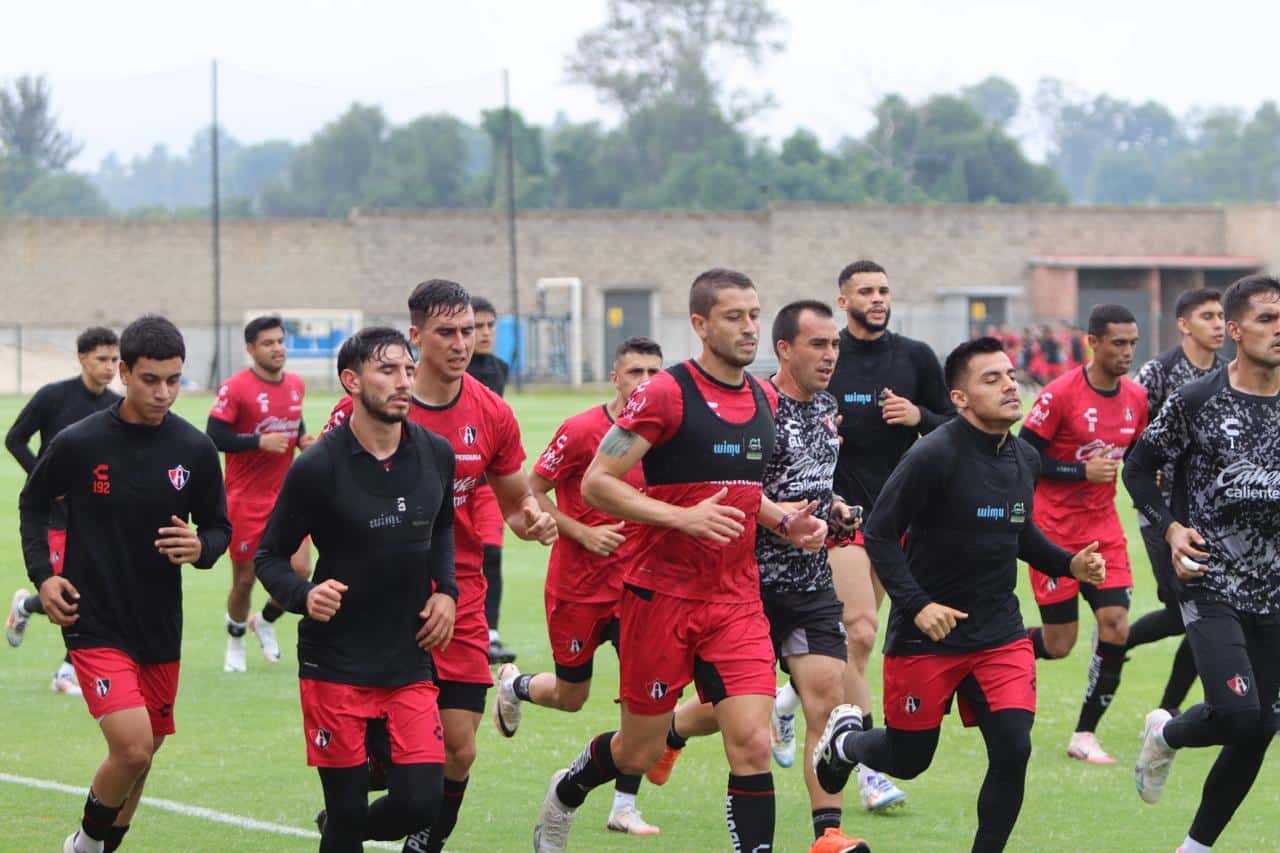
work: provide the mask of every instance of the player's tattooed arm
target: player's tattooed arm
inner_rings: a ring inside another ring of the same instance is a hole
[[[636,433],[618,426],[616,424],[611,427],[602,440],[599,449],[600,453],[607,456],[618,457],[626,455],[634,446],[638,437]]]

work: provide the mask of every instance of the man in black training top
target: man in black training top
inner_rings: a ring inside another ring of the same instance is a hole
[[[864,529],[868,552],[892,602],[885,642],[884,691],[885,728],[863,731],[863,709],[845,704],[834,709],[812,756],[819,783],[828,791],[841,790],[855,764],[869,765],[897,777],[912,778],[929,767],[938,743],[942,720],[956,696],[963,723],[981,728],[990,764],[978,798],[978,826],[973,851],[1003,851],[1021,808],[1036,702],[1034,652],[1025,632],[1015,591],[1018,558],[1035,564],[1051,575],[1100,583],[1106,569],[1095,542],[1074,555],[1050,542],[1032,521],[1033,497],[1040,464],[1038,453],[1008,430],[1023,414],[1015,368],[996,338],[980,338],[960,345],[947,358],[944,375],[959,416],[940,427],[909,450],[886,483]]]
[[[273,597],[289,611],[303,614],[298,639],[300,692],[309,765],[318,767],[326,806],[320,818],[322,853],[360,852],[364,839],[397,840],[433,824],[443,795],[444,742],[430,649],[446,646],[452,636],[458,591],[454,580],[453,499],[454,453],[445,440],[408,421],[415,364],[408,339],[390,327],[368,327],[344,342],[338,357],[339,378],[353,401],[352,415],[291,465],[255,559],[256,574]],[[384,720],[390,741],[389,794],[368,804],[369,777],[365,744],[366,725],[373,719]],[[293,572],[290,559],[308,534],[320,553],[312,581]]]
[[[485,603],[485,613],[488,624],[490,664],[502,664],[514,662],[517,656],[515,652],[505,647],[501,640],[498,629],[502,591],[502,556],[505,523],[493,489],[483,480],[476,488],[472,511],[483,546],[483,571],[487,584]],[[466,371],[499,396],[503,396],[510,370],[509,365],[495,354],[497,309],[484,297],[473,297],[472,306],[475,317],[474,351]]]
[[[178,396],[186,350],[181,333],[166,319],[149,314],[129,324],[120,337],[120,376],[126,391],[122,401],[63,430],[40,457],[19,499],[21,532],[28,575],[39,591],[47,618],[61,627],[90,712],[107,740],[108,754],[94,775],[79,829],[65,840],[63,853],[98,853],[118,848],[137,806],[154,753],[173,731],[182,634],[182,563],[209,569],[227,548],[231,532],[217,450],[203,432],[169,411]],[[49,559],[47,540],[51,505],[61,497],[67,517],[67,548],[63,573],[55,575]]]
[[[109,328],[95,327],[84,330],[77,338],[77,351],[81,369],[79,376],[46,385],[39,389],[23,409],[6,435],[5,446],[28,475],[58,432],[89,415],[109,407],[120,400],[120,396],[106,387],[116,376],[119,359],[118,337]],[[30,615],[43,612],[38,593],[22,588],[14,592],[6,625],[6,637],[10,646],[16,648],[22,643]],[[54,508],[50,519],[48,543],[50,562],[55,573],[61,572],[65,550],[66,524],[64,507],[59,502]],[[52,680],[51,689],[64,695],[81,696],[81,690],[68,652]],[[38,433],[40,437],[40,449],[32,455],[29,440]]]
[[[1237,281],[1226,291],[1223,302],[1228,332],[1237,347],[1237,358],[1225,367],[1176,390],[1131,452],[1122,477],[1138,508],[1169,545],[1179,581],[1178,593],[1187,636],[1204,689],[1205,700],[1174,717],[1161,707],[1148,714],[1135,772],[1138,793],[1147,804],[1159,801],[1176,751],[1184,747],[1222,746],[1205,782],[1200,805],[1181,850],[1185,853],[1204,853],[1211,848],[1253,785],[1275,731],[1275,706],[1280,678],[1280,444],[1280,279],[1256,274]],[[1172,507],[1166,503],[1155,474],[1170,462],[1175,466]]]
[[[1148,416],[1153,421],[1174,391],[1219,369],[1224,364],[1218,353],[1225,340],[1225,322],[1220,292],[1208,289],[1186,291],[1178,297],[1175,307],[1178,328],[1182,336],[1181,342],[1142,365],[1135,379],[1148,395]],[[1177,582],[1171,552],[1161,532],[1139,513],[1139,527],[1156,582],[1158,598],[1164,607],[1146,614],[1130,625],[1126,650],[1171,636],[1185,634],[1177,594]],[[1185,635],[1176,652],[1160,706],[1176,716],[1196,678],[1195,663]],[[1160,486],[1166,504],[1172,505],[1174,467],[1169,463],[1161,471]]]
[[[838,306],[847,313],[847,325],[840,335],[839,356],[829,388],[839,407],[842,444],[834,481],[835,494],[870,515],[883,485],[904,454],[921,435],[927,434],[953,415],[937,357],[927,344],[889,331],[891,292],[885,268],[870,260],[858,260],[844,267],[838,275]],[[828,550],[836,592],[843,605],[849,652],[844,676],[845,702],[868,709],[864,723],[871,727],[870,695],[865,672],[877,636],[878,610],[885,592],[877,580],[860,531],[850,541]],[[903,804],[906,795],[884,775],[867,766],[857,772],[861,797],[867,810],[880,811]],[[774,714],[783,721],[795,711],[795,693],[788,685],[780,689]],[[788,733],[775,727],[775,739]]]

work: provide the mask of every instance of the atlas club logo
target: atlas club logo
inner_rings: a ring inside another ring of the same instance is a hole
[[[667,683],[663,681],[657,680],[646,684],[645,692],[649,697],[655,701],[661,701],[667,694],[669,687]]]
[[[474,446],[477,440],[478,432],[474,426],[468,424],[460,429],[460,435],[465,446]]]
[[[909,715],[915,715],[919,710],[921,705],[921,701],[919,698],[909,694],[905,699],[903,705],[905,712]]]
[[[181,491],[188,482],[191,474],[190,470],[180,465],[167,471],[168,477],[171,484],[176,490]]]
[[[96,693],[100,698],[104,698],[108,696],[110,690],[111,682],[109,678],[97,678],[95,684]]]
[[[1227,680],[1226,684],[1229,689],[1238,696],[1243,697],[1248,694],[1250,687],[1249,680],[1238,673]]]
[[[323,728],[317,728],[312,730],[309,734],[311,742],[318,748],[322,750],[326,748],[331,741],[332,736],[331,732]]]

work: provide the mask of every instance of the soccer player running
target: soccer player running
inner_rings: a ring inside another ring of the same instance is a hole
[[[509,405],[466,372],[474,344],[474,315],[468,293],[457,283],[434,278],[416,286],[408,301],[411,323],[409,338],[420,354],[413,382],[409,420],[446,439],[454,450],[455,570],[459,593],[453,639],[448,646],[433,653],[445,741],[444,800],[433,825],[406,840],[405,851],[440,851],[455,826],[476,754],[476,732],[484,714],[487,690],[493,683],[489,667],[482,543],[474,516],[474,489],[483,477],[492,486],[507,524],[520,538],[550,546],[558,536],[554,519],[539,507],[522,466],[524,456],[518,423]],[[377,721],[369,727],[368,745],[377,765],[386,765],[387,729]],[[337,402],[329,426],[339,425],[354,408],[349,394]]]
[[[1182,335],[1182,342],[1143,364],[1135,380],[1147,391],[1150,420],[1154,421],[1173,391],[1218,369],[1223,363],[1218,353],[1224,343],[1225,322],[1220,293],[1214,290],[1198,289],[1180,294],[1175,305],[1178,328]],[[1144,515],[1139,514],[1139,527],[1155,579],[1158,597],[1163,607],[1144,615],[1130,625],[1126,650],[1171,636],[1185,634],[1178,600],[1176,575],[1170,550],[1162,532],[1149,523]],[[1176,652],[1160,706],[1176,716],[1196,678],[1195,662],[1185,635]],[[1166,505],[1172,505],[1173,464],[1168,464],[1160,472],[1160,486]]]
[[[284,611],[278,603],[270,599],[259,614],[249,615],[254,579],[254,555],[296,449],[305,450],[316,439],[306,434],[302,413],[305,389],[302,377],[285,370],[286,356],[284,325],[279,316],[260,316],[248,322],[244,329],[245,349],[253,364],[232,376],[220,388],[206,423],[206,432],[226,458],[226,488],[233,533],[231,546],[232,584],[227,603],[226,630],[229,635],[224,660],[224,672],[246,671],[245,632],[250,630],[257,636],[267,662],[279,663],[280,652],[273,625]],[[294,570],[304,579],[310,575],[309,551],[304,542],[292,559]]]
[[[647,337],[630,337],[617,346],[610,378],[616,393],[610,401],[565,420],[535,465],[529,480],[542,508],[555,518],[560,535],[552,549],[545,587],[546,621],[556,671],[522,675],[513,663],[504,664],[498,671],[498,695],[493,712],[499,733],[512,738],[520,722],[522,701],[570,712],[580,711],[590,694],[594,654],[606,640],[618,648],[619,636],[618,604],[622,591],[622,575],[639,542],[638,525],[623,522],[584,503],[581,492],[582,478],[602,439],[614,423],[635,388],[657,375],[663,367],[660,344]],[[659,828],[646,823],[635,804],[641,776],[621,775],[616,779],[614,802],[606,825],[608,830],[641,835],[658,834]],[[625,481],[637,489],[644,489],[643,467],[637,464],[625,474]]]
[[[94,775],[79,829],[66,838],[63,853],[92,853],[119,848],[137,806],[155,752],[174,729],[174,715],[182,631],[182,564],[209,569],[227,548],[231,532],[217,451],[204,433],[170,411],[179,393],[185,354],[184,338],[167,319],[149,314],[132,322],[120,336],[120,377],[125,387],[124,400],[63,430],[43,452],[19,498],[21,533],[28,574],[38,589],[49,620],[61,626],[89,708],[107,742],[108,754]],[[60,497],[66,506],[67,540],[63,573],[55,575],[49,560],[47,537],[51,505]]]
[[[823,302],[804,300],[785,305],[775,317],[771,337],[780,368],[771,381],[778,392],[775,450],[764,475],[764,495],[783,505],[817,501],[816,515],[830,519],[832,530],[850,531],[856,523],[854,513],[833,495],[832,484],[839,448],[836,419],[838,407],[826,389],[838,359],[838,329],[830,308]],[[832,710],[843,702],[843,677],[847,653],[842,603],[836,598],[826,548],[811,552],[799,549],[769,531],[757,528],[755,552],[759,567],[762,599],[775,654],[803,703],[806,722],[805,754],[811,754]],[[840,832],[843,794],[828,794],[818,785],[811,762],[805,762],[804,777],[809,792],[814,843],[810,853],[843,853],[868,850],[866,843]],[[662,761],[649,772],[650,778],[665,764],[667,772],[687,737],[717,732],[713,707],[692,698],[678,706]],[[789,767],[794,758],[794,749],[784,764]]]
[[[1280,666],[1280,469],[1280,279],[1256,274],[1233,283],[1223,296],[1227,332],[1237,347],[1237,358],[1224,368],[1174,391],[1153,424],[1133,448],[1123,478],[1140,511],[1168,542],[1180,582],[1178,592],[1186,633],[1205,692],[1205,700],[1174,717],[1163,707],[1148,713],[1135,772],[1138,793],[1146,803],[1158,802],[1177,750],[1188,747],[1222,747],[1206,778],[1198,811],[1180,848],[1181,853],[1203,853],[1211,849],[1252,786],[1273,738]],[[1172,508],[1165,500],[1156,473],[1170,462],[1175,466]]]
[[[771,851],[775,817],[773,782],[769,767],[768,721],[775,684],[769,626],[762,609],[754,550],[757,523],[779,531],[796,545],[816,550],[825,539],[827,524],[812,516],[816,503],[788,513],[761,494],[764,471],[773,450],[776,391],[747,374],[758,346],[760,304],[753,282],[740,272],[714,268],[696,277],[690,292],[691,323],[704,345],[700,357],[674,366],[638,388],[602,442],[582,481],[583,499],[609,516],[641,523],[635,555],[624,568],[620,618],[621,729],[594,737],[570,768],[553,775],[534,830],[535,851],[564,851],[573,817],[589,792],[623,774],[642,774],[660,758],[680,690],[693,681],[702,699],[714,703],[730,769],[726,813],[734,849]],[[646,486],[643,493],[624,479],[636,464],[642,462]]]
[[[79,376],[46,385],[37,391],[24,407],[6,435],[5,445],[28,476],[56,435],[63,429],[89,415],[110,407],[122,399],[107,386],[116,377],[119,360],[118,338],[112,330],[100,326],[85,329],[77,338],[77,353],[81,370]],[[22,644],[31,614],[44,613],[39,593],[20,588],[13,595],[6,625],[6,637],[10,646],[16,648]],[[49,522],[48,547],[49,561],[54,573],[62,572],[66,537],[65,507],[60,501],[53,506]],[[81,696],[81,691],[69,651],[51,680],[51,689],[64,695]],[[37,433],[40,437],[40,447],[34,455],[30,449],[30,441]]]
[[[304,617],[298,629],[299,679],[308,764],[317,767],[326,799],[320,853],[356,853],[366,839],[397,840],[431,825],[443,799],[444,745],[430,650],[447,647],[452,636],[458,591],[454,576],[453,450],[446,440],[408,422],[414,367],[409,341],[397,329],[369,326],[346,340],[338,353],[338,374],[353,403],[350,417],[289,469],[255,558],[256,573],[277,602]],[[390,736],[389,794],[369,804],[365,732],[371,719],[383,719]],[[307,536],[314,538],[320,554],[313,581],[295,573],[289,562]]]
[[[1036,488],[1036,523],[1053,540],[1074,551],[1096,539],[1107,562],[1106,584],[1097,586],[1052,577],[1036,564],[1030,563],[1030,579],[1043,624],[1027,631],[1038,659],[1058,659],[1070,654],[1078,633],[1078,595],[1091,605],[1097,625],[1097,639],[1088,670],[1087,686],[1079,717],[1067,748],[1069,758],[1097,764],[1115,763],[1098,742],[1095,730],[1120,684],[1129,629],[1127,615],[1132,592],[1132,576],[1124,532],[1115,507],[1116,478],[1122,456],[1149,422],[1146,390],[1127,378],[1140,332],[1133,314],[1121,305],[1098,305],[1090,312],[1087,340],[1093,354],[1089,363],[1062,375],[1043,388],[1019,435],[1040,453],[1042,476]]]
[[[1036,703],[1035,658],[1024,628],[1015,591],[1018,558],[1038,565],[1052,576],[1101,583],[1107,570],[1096,541],[1075,554],[1050,542],[1034,522],[1035,485],[1041,464],[1037,452],[1008,431],[1022,414],[1016,371],[999,340],[984,337],[961,344],[946,358],[945,377],[958,415],[909,449],[887,481],[863,530],[867,549],[892,602],[885,641],[884,674],[885,727],[863,731],[863,709],[847,704],[834,709],[812,757],[819,783],[829,792],[841,791],[856,763],[877,767],[896,777],[912,778],[928,769],[938,744],[942,720],[956,696],[963,724],[980,727],[988,755],[988,770],[979,793],[974,851],[1002,851],[1021,809]]]
[[[483,546],[483,572],[487,583],[485,609],[489,630],[489,663],[499,664],[515,662],[517,655],[502,643],[498,630],[502,592],[502,556],[504,533],[504,521],[492,488],[483,480],[477,487],[474,498],[474,515]],[[475,320],[474,351],[466,371],[499,396],[503,397],[510,370],[509,365],[495,354],[497,312],[492,303],[481,297],[472,297],[472,304]]]
[[[841,332],[839,357],[829,390],[839,404],[842,445],[835,476],[835,492],[851,505],[861,505],[869,515],[886,480],[916,438],[930,432],[953,415],[937,357],[927,344],[889,331],[891,292],[885,268],[870,260],[858,260],[844,267],[838,277],[838,305],[847,315],[847,327]],[[845,701],[869,709],[871,700],[865,671],[876,640],[879,608],[884,596],[859,531],[850,543],[829,550],[837,597],[843,602],[850,657],[845,670]],[[868,767],[858,769],[859,790],[866,809],[880,811],[903,804],[906,795],[882,774]],[[797,699],[792,688],[783,686],[775,708],[783,727],[773,732],[785,750],[789,716],[795,713]],[[869,729],[873,723],[869,710],[863,722]]]

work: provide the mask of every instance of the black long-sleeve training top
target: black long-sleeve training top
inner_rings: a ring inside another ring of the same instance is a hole
[[[386,460],[377,460],[357,442],[348,420],[300,455],[290,468],[255,558],[255,572],[274,599],[292,612],[304,614],[298,630],[299,677],[364,686],[393,687],[433,678],[432,656],[418,646],[415,636],[424,623],[419,614],[434,590],[457,599],[454,565],[453,506],[454,450],[443,438],[407,422],[397,451]],[[315,585],[332,578],[348,585],[339,610],[328,623],[305,617],[307,595]],[[293,573],[288,560],[308,534],[320,553],[311,582]]]
[[[1053,576],[1070,576],[1071,553],[1049,541],[1032,521],[1033,498],[1040,465],[1038,453],[1011,433],[1001,436],[985,433],[958,416],[935,430],[910,448],[886,483],[863,531],[868,555],[892,601],[884,654],[954,654],[999,647],[1025,635],[1015,590],[1018,558]],[[914,617],[931,601],[968,613],[939,644],[930,640],[914,625]]]
[[[253,433],[237,433],[233,425],[217,417],[209,416],[206,423],[205,431],[219,451],[226,453],[234,453],[258,450],[260,446],[260,435]],[[306,434],[305,420],[299,418],[297,436],[302,436]]]
[[[211,441],[195,427],[171,412],[158,427],[131,423],[121,419],[118,405],[83,419],[59,433],[41,455],[19,498],[21,536],[28,575],[37,588],[53,574],[46,540],[51,502],[63,495],[67,519],[67,543],[62,575],[80,591],[79,620],[62,631],[68,649],[103,647],[121,649],[143,665],[179,660],[182,628],[181,569],[154,547],[161,527],[172,526],[171,516],[194,521],[202,547],[196,568],[210,568],[227,549],[231,534],[219,457]]]
[[[838,359],[828,391],[836,398],[841,418],[840,433],[843,439],[834,482],[835,492],[851,505],[859,504],[869,513],[891,472],[920,435],[925,435],[954,416],[939,361],[926,343],[889,332],[872,341],[857,339],[845,328],[840,334]],[[921,421],[916,427],[884,423],[882,411],[886,389],[913,402],[921,411]]]

